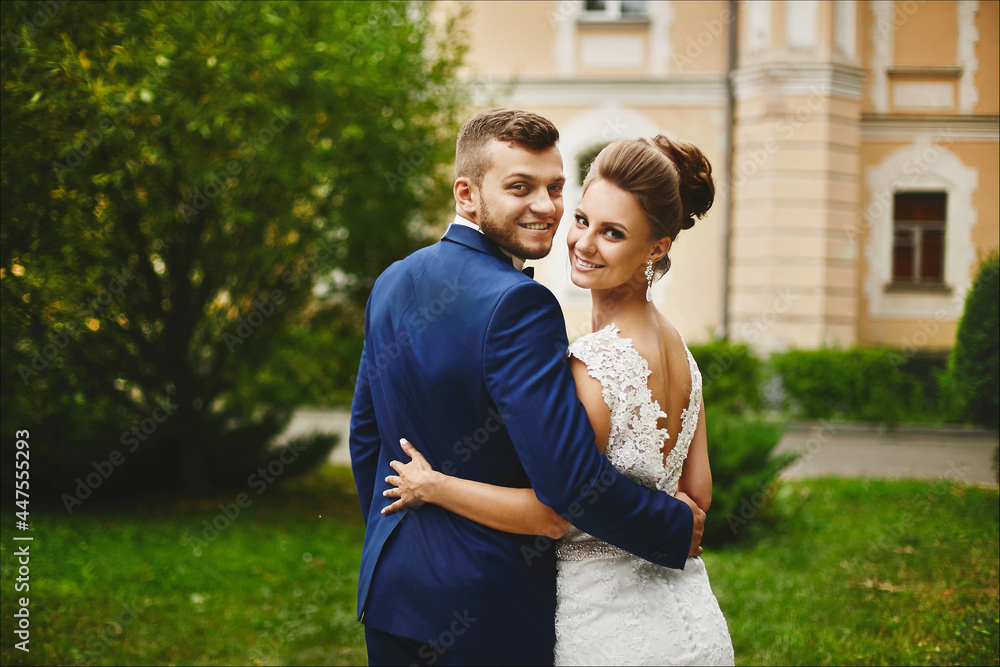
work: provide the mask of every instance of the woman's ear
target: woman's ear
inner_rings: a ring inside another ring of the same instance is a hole
[[[459,214],[473,222],[479,222],[476,220],[477,204],[479,194],[478,190],[468,177],[463,177],[456,178],[453,188],[453,192],[456,203],[456,210]]]
[[[655,264],[667,254],[672,244],[672,239],[669,237],[664,237],[655,243],[650,252],[649,258]]]

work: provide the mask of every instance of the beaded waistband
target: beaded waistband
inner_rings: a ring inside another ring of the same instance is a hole
[[[576,561],[619,558],[632,556],[629,552],[597,539],[581,541],[559,543],[556,548],[557,559],[567,561]]]

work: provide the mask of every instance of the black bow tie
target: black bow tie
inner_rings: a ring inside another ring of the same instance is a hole
[[[522,273],[528,277],[533,279],[534,275],[534,267],[525,267],[522,269]]]

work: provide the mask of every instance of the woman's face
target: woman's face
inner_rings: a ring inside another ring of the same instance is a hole
[[[571,279],[578,287],[594,290],[612,289],[630,281],[637,286],[646,286],[645,267],[657,243],[650,240],[650,226],[634,196],[603,179],[591,183],[575,212],[575,220],[568,233],[567,239],[571,266]]]

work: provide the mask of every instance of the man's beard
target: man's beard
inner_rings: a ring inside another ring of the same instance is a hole
[[[477,221],[485,236],[510,254],[524,260],[540,259],[547,256],[551,250],[552,245],[551,241],[545,248],[535,249],[530,249],[520,242],[517,236],[517,227],[503,224],[494,218],[484,199],[481,199],[479,208],[477,212]]]

